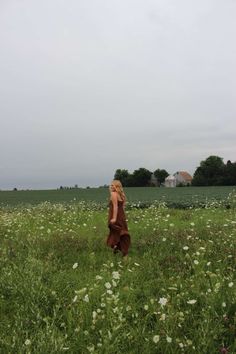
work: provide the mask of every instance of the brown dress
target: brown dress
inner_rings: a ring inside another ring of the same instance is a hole
[[[125,256],[128,254],[128,250],[130,245],[130,237],[127,225],[126,218],[123,205],[123,201],[118,201],[118,209],[116,222],[113,224],[109,223],[112,218],[113,214],[113,204],[111,200],[109,204],[108,226],[110,231],[108,236],[107,239],[107,245],[114,249],[114,251],[119,250],[122,252],[123,256]]]

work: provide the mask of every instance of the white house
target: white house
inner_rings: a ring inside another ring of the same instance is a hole
[[[176,179],[176,185],[180,184],[185,185],[191,185],[192,181],[192,177],[188,172],[184,171],[177,171],[174,175],[174,176]]]
[[[165,187],[176,187],[176,179],[174,175],[169,175],[169,176],[165,178]]]

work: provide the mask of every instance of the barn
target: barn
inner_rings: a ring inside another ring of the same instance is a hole
[[[186,186],[191,185],[192,181],[192,177],[188,172],[184,171],[177,171],[174,175],[174,176],[176,179],[176,185],[180,185],[179,184]]]

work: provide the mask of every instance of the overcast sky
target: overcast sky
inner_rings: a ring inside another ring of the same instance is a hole
[[[236,160],[236,4],[235,0],[53,0],[0,0],[0,176],[0,189],[25,188],[56,188],[62,185],[97,186],[109,183],[117,168],[129,169],[129,173],[142,166],[154,172],[157,168],[166,169],[170,174],[183,169],[193,174],[200,161],[211,155],[217,155],[232,162]]]

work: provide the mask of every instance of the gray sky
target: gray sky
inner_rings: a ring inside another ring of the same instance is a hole
[[[217,155],[227,160],[235,161],[236,145],[236,43],[236,0],[34,0],[0,0],[0,162],[0,189],[25,188],[56,188],[61,185],[98,186],[110,182],[117,168],[125,168],[130,172],[142,166],[152,171],[158,168],[165,168],[170,174],[182,169],[193,173],[200,162],[210,155]]]

